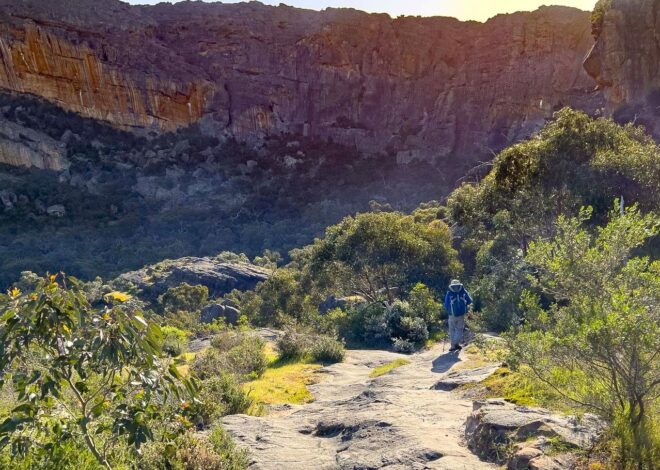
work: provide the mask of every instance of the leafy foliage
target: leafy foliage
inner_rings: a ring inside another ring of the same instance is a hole
[[[533,285],[544,298],[530,290],[522,298],[527,321],[510,344],[515,356],[558,392],[584,408],[598,413],[614,425],[614,432],[619,441],[622,465],[633,468],[652,468],[660,457],[660,434],[656,425],[660,416],[657,399],[660,392],[660,368],[658,362],[660,347],[660,262],[634,256],[635,252],[660,230],[660,219],[653,215],[642,215],[636,207],[628,208],[625,215],[620,215],[616,206],[608,224],[594,232],[582,226],[591,217],[591,208],[582,210],[579,218],[559,217],[557,224],[557,235],[549,241],[539,241],[531,244],[527,260],[538,269]]]
[[[256,335],[231,332],[224,332],[215,338],[211,348],[204,351],[196,357],[191,369],[199,377],[205,380],[214,377],[222,372],[234,374],[240,381],[261,376],[267,367],[267,359],[264,352],[265,342]]]
[[[198,311],[208,302],[209,294],[208,287],[201,285],[196,285],[192,286],[187,283],[183,283],[178,286],[170,288],[158,298],[158,301],[166,311],[175,312],[183,311],[192,312]]]
[[[581,206],[593,206],[592,224],[605,222],[613,197],[622,197],[627,201],[637,201],[643,210],[660,210],[659,170],[660,152],[657,146],[641,129],[628,125],[622,127],[607,119],[593,119],[581,112],[564,109],[555,114],[555,118],[536,137],[505,149],[495,158],[491,172],[479,184],[464,184],[453,192],[447,201],[449,218],[460,238],[460,256],[472,281],[476,304],[482,315],[482,323],[490,329],[506,330],[519,320],[518,298],[527,285],[528,267],[524,258],[531,242],[540,237],[553,236],[555,229],[554,222],[559,215],[576,213]]]
[[[18,404],[0,427],[0,444],[11,446],[12,454],[24,456],[31,452],[50,452],[78,435],[99,463],[110,469],[109,456],[115,446],[122,443],[139,447],[153,437],[152,421],[174,419],[186,410],[181,407],[171,416],[163,416],[161,406],[173,396],[181,400],[197,393],[195,382],[182,378],[174,367],[168,367],[160,361],[162,337],[160,327],[144,320],[140,313],[122,305],[120,296],[113,296],[114,302],[97,311],[91,307],[77,280],[70,277],[52,275],[42,280],[33,292],[22,293],[16,288],[0,298],[2,313],[0,320],[0,368],[3,384],[8,379],[17,394]],[[183,430],[179,425],[174,430]]]
[[[428,223],[418,222],[412,217],[395,212],[361,213],[354,217],[347,217],[337,225],[327,229],[325,238],[316,241],[309,249],[309,269],[312,275],[322,278],[325,283],[349,294],[357,294],[372,302],[386,300],[392,303],[398,292],[406,292],[419,281],[429,286],[441,288],[448,284],[449,278],[462,270],[455,251],[451,245],[451,237],[448,227],[438,219]]]

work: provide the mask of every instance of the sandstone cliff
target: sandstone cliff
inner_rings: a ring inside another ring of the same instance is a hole
[[[660,3],[656,0],[608,0],[600,2],[602,14],[594,28],[596,42],[584,63],[585,69],[595,80],[606,98],[608,111],[620,122],[633,120],[646,126],[656,137],[660,136],[660,128],[656,122],[660,112]]]
[[[68,162],[65,156],[65,145],[39,132],[26,128],[0,117],[0,163],[16,166],[35,167],[41,169],[60,171],[68,168]]]
[[[437,161],[455,157],[471,163],[536,130],[558,107],[569,105],[593,111],[601,105],[599,94],[593,92],[593,82],[580,65],[591,44],[589,13],[562,7],[544,7],[535,12],[497,16],[486,23],[462,22],[448,18],[396,18],[344,9],[329,9],[323,12],[265,6],[258,3],[224,5],[186,2],[134,8],[115,0],[84,0],[43,2],[36,0],[0,0],[0,88],[37,95],[85,116],[105,120],[124,128],[149,128],[172,130],[199,121],[204,132],[247,140],[270,134],[302,134],[349,145],[367,154],[388,153],[402,164],[417,159]]]
[[[644,99],[651,88],[660,85],[660,76],[658,72],[660,57],[660,45],[658,41],[660,22],[660,2],[653,0],[616,0],[603,3],[603,16],[596,30],[596,42],[585,62],[585,68],[603,90],[610,106],[616,106],[626,102],[636,102]]]

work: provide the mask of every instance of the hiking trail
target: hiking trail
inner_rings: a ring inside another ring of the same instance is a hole
[[[433,386],[463,360],[463,354],[447,353],[447,345],[440,344],[412,356],[377,350],[348,350],[344,362],[321,368],[321,381],[308,387],[315,397],[315,402],[304,405],[285,405],[272,408],[265,417],[238,415],[224,417],[223,424],[239,445],[249,449],[252,469],[276,470],[333,469],[472,469],[497,469],[497,465],[482,461],[464,445],[465,420],[472,411],[472,402],[461,398],[449,391],[434,390]],[[377,378],[368,377],[373,368],[397,359],[405,359],[411,362]]]

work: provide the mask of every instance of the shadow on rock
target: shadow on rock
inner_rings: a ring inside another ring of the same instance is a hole
[[[453,365],[461,361],[457,352],[448,352],[433,360],[432,365],[432,372],[439,373],[444,373],[448,371]]]

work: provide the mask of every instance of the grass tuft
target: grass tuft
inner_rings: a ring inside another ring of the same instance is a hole
[[[304,362],[288,361],[290,362],[274,360],[260,378],[243,384],[243,388],[258,405],[301,404],[312,402],[314,398],[307,386],[317,382],[317,372],[321,365]]]
[[[410,364],[410,361],[405,359],[399,359],[382,365],[373,369],[368,377],[374,378],[379,377],[386,374],[399,367],[404,366]]]

